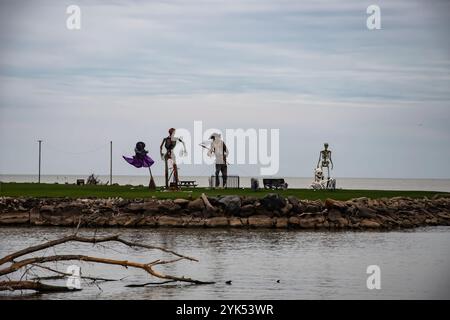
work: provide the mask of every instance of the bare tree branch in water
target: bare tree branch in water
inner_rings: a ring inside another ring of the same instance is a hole
[[[93,243],[93,244],[105,242],[110,242],[114,241],[122,243],[130,247],[135,247],[161,251],[172,254],[176,256],[181,257],[185,259],[198,262],[198,260],[194,258],[182,255],[171,250],[167,249],[163,247],[143,244],[128,241],[122,238],[118,235],[114,235],[101,238],[94,238],[96,237],[88,238],[78,236],[75,234],[47,242],[35,246],[29,247],[6,256],[0,259],[0,265],[13,260],[24,255],[39,251],[48,248],[61,244],[68,242],[76,242]]]
[[[40,277],[36,277],[30,280],[51,280],[64,279],[64,278],[72,276],[72,274],[64,272],[47,267],[43,265],[35,264],[31,265],[37,267],[53,272],[59,275],[52,276]],[[123,279],[113,279],[97,277],[85,276],[80,276],[81,279],[83,279],[95,281],[108,282],[119,281]]]
[[[44,284],[39,281],[33,281],[24,280],[20,281],[0,281],[0,291],[4,291],[9,290],[9,291],[22,290],[32,290],[44,293],[57,292],[65,292],[78,291],[81,289],[72,289],[68,287],[64,286],[59,286]]]
[[[56,277],[36,277],[32,279],[36,281],[22,280],[23,276],[29,272],[34,267],[39,267],[58,274],[61,276],[73,276],[71,275],[45,266],[46,263],[62,261],[72,261],[91,262],[100,264],[117,265],[127,268],[129,267],[144,270],[150,275],[167,281],[158,284],[173,282],[181,282],[195,284],[211,284],[215,282],[206,282],[182,276],[182,277],[164,274],[155,270],[155,266],[175,263],[182,260],[197,261],[197,259],[183,255],[163,247],[133,242],[123,239],[116,235],[108,236],[100,238],[93,237],[91,238],[78,236],[76,231],[75,234],[23,249],[8,255],[0,259],[0,266],[9,263],[9,266],[0,269],[0,276],[4,276],[9,281],[0,281],[0,291],[11,290],[32,290],[42,292],[50,292],[75,291],[66,287],[53,286],[39,282],[44,279],[50,279]],[[95,244],[109,242],[118,242],[133,248],[140,248],[152,250],[157,250],[174,255],[178,258],[167,260],[163,260],[159,259],[154,261],[143,263],[125,260],[119,260],[76,254],[57,255],[41,256],[26,258],[22,260],[16,259],[26,255],[57,246],[69,242],[78,242]],[[26,270],[19,281],[10,280],[7,276],[23,268]],[[116,281],[111,279],[98,278],[94,277],[83,277],[96,281]]]
[[[143,287],[152,285],[156,286],[177,282],[173,280],[167,280],[169,281],[157,282],[152,282],[141,284],[134,284],[126,285],[126,287],[135,288],[139,287]]]

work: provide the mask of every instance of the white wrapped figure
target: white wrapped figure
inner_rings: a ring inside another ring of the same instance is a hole
[[[220,134],[216,133],[213,133],[210,138],[212,141],[208,152],[208,156],[212,157],[214,156],[216,161],[215,162],[215,188],[219,187],[219,173],[222,173],[222,179],[223,187],[226,188],[227,184],[227,162],[228,150],[225,143],[222,139]]]

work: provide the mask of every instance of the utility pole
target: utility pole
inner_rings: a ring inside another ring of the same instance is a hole
[[[112,141],[110,141],[110,186],[112,186]]]
[[[38,183],[40,183],[41,179],[41,146],[42,140],[38,140],[39,146],[39,164],[38,179]]]

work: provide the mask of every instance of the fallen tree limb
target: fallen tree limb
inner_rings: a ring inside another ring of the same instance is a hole
[[[136,247],[155,250],[159,250],[192,261],[198,262],[198,260],[194,258],[183,255],[171,250],[158,246],[149,245],[131,242],[121,238],[117,235],[109,236],[101,238],[92,238],[80,237],[75,234],[69,236],[54,240],[43,243],[35,246],[29,247],[6,256],[0,259],[0,265],[1,265],[7,262],[10,262],[19,257],[45,249],[51,247],[68,242],[76,242],[93,243],[93,244],[105,242],[109,242],[114,241],[119,242],[130,247]]]
[[[9,280],[0,282],[0,291],[11,290],[33,290],[41,292],[62,292],[73,291],[75,289],[44,284],[39,281],[45,279],[51,279],[67,277],[72,275],[43,265],[50,262],[67,261],[79,261],[121,266],[126,268],[130,267],[144,270],[150,275],[158,278],[168,280],[157,284],[162,284],[173,282],[181,282],[195,284],[211,284],[215,282],[206,282],[182,276],[182,277],[164,274],[155,270],[154,266],[170,264],[181,260],[198,261],[197,259],[183,255],[163,247],[132,242],[121,238],[117,235],[107,236],[100,238],[95,237],[91,238],[78,236],[76,231],[75,234],[26,248],[6,256],[0,259],[0,265],[10,264],[0,270],[0,275],[5,277]],[[158,250],[175,255],[176,259],[164,260],[159,259],[146,263],[135,262],[126,260],[118,260],[85,255],[73,254],[60,255],[56,254],[48,256],[41,256],[26,258],[18,261],[17,258],[46,249],[54,247],[69,242],[79,242],[96,244],[107,242],[118,242],[130,247]],[[34,267],[38,267],[57,274],[60,276],[44,277],[34,276],[33,281],[21,280]],[[12,280],[7,276],[21,269],[25,267],[25,271],[19,281]],[[96,281],[117,281],[117,280],[93,277],[79,277]],[[156,284],[157,283],[148,283],[144,285]]]
[[[72,274],[53,269],[46,266],[41,265],[37,264],[33,264],[33,266],[41,268],[58,274],[57,276],[37,277],[36,277],[31,280],[51,280],[62,279],[68,277],[73,276]],[[80,278],[95,281],[101,281],[106,282],[119,281],[122,279],[113,279],[97,277],[84,276],[80,275]]]
[[[63,286],[56,286],[52,285],[44,284],[38,281],[0,281],[0,291],[28,290],[32,290],[40,292],[69,292],[78,291],[82,289],[71,289],[67,287]]]
[[[134,284],[126,285],[126,287],[134,288],[139,287],[143,287],[151,285],[162,285],[164,284],[178,282],[174,280],[167,280],[169,281],[157,282],[152,282],[141,284]]]
[[[204,204],[208,210],[212,211],[216,211],[216,208],[213,206],[212,205],[205,194],[206,193],[202,193],[201,196],[202,201],[203,199]]]
[[[159,278],[198,284],[205,284],[205,282],[188,278],[162,274],[152,269],[152,266],[176,262],[183,258],[167,261],[162,261],[158,260],[148,263],[141,263],[124,260],[118,260],[94,257],[82,255],[54,255],[52,256],[30,258],[15,262],[8,267],[0,270],[0,276],[12,273],[22,268],[31,264],[38,264],[59,261],[69,261],[74,260],[99,263],[104,264],[117,265],[125,267],[131,267],[144,270],[151,275]]]

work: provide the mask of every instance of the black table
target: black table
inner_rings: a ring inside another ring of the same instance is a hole
[[[183,181],[179,181],[179,187],[190,187],[194,188],[198,185],[195,180],[185,180]]]

